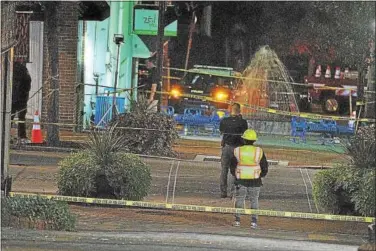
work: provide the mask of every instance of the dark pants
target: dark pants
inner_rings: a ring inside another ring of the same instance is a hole
[[[222,149],[221,163],[222,171],[221,169],[220,181],[220,185],[221,195],[225,195],[227,196],[228,173],[231,167],[235,168],[234,167],[234,165],[236,165],[234,153],[235,146],[225,145]],[[232,179],[231,182],[232,187],[231,188],[231,192],[234,192],[234,183],[234,179]]]
[[[11,113],[11,120],[14,120],[17,111],[17,116],[19,121],[21,122],[25,122],[26,118],[27,108],[27,104],[12,104]],[[27,138],[26,135],[26,127],[25,123],[18,123],[18,138],[21,139]]]

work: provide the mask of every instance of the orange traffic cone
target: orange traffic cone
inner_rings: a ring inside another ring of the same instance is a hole
[[[326,70],[325,77],[326,78],[330,78],[331,77],[331,73],[330,66],[328,65]]]
[[[32,143],[43,143],[42,131],[41,131],[39,115],[38,109],[35,113],[34,118],[34,120],[32,132],[32,140],[31,138]]]
[[[315,77],[319,78],[320,76],[321,78],[321,65],[318,65],[316,70]]]

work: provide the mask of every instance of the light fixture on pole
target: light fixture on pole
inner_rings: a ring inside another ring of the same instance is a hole
[[[116,97],[118,78],[119,65],[120,53],[120,47],[124,42],[124,38],[123,34],[114,34],[113,42],[117,45],[117,60],[115,74],[115,78],[113,94],[112,111],[112,119],[114,119],[117,113],[116,104]]]

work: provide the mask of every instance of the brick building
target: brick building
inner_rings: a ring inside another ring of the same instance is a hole
[[[26,53],[28,54],[26,61],[30,72],[32,76],[32,89],[29,96],[35,95],[29,102],[28,114],[31,115],[37,110],[42,110],[42,121],[49,121],[47,111],[51,104],[53,95],[51,85],[53,77],[57,77],[59,86],[57,98],[58,100],[58,123],[75,124],[77,121],[77,114],[76,110],[77,98],[78,69],[77,52],[79,38],[78,28],[79,24],[79,20],[92,21],[100,21],[106,19],[110,14],[109,6],[106,1],[61,1],[56,3],[56,14],[52,17],[47,9],[48,3],[34,2],[19,2],[15,14],[18,15],[23,14],[28,15],[27,22],[27,28],[30,32],[27,43],[30,43],[30,47]],[[57,49],[58,53],[58,58],[52,66],[50,51]],[[51,41],[51,31],[49,35],[49,28],[56,29],[57,43]],[[57,67],[58,76],[52,76],[52,71],[53,67]]]

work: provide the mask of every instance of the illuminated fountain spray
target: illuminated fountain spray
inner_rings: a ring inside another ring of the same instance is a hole
[[[298,107],[291,83],[293,81],[286,68],[274,51],[269,48],[269,46],[262,46],[255,54],[247,68],[243,71],[242,76],[243,78],[239,83],[234,95],[234,101],[260,107],[271,108],[278,110],[298,112]],[[242,114],[245,116],[251,116],[258,110],[242,107]]]

